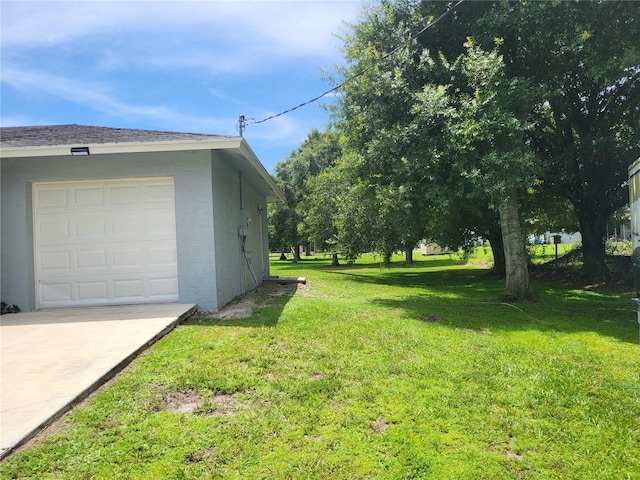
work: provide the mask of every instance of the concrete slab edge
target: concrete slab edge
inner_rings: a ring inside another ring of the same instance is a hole
[[[61,408],[45,421],[31,431],[22,439],[13,446],[5,448],[0,451],[0,461],[6,460],[19,448],[24,445],[35,437],[46,428],[62,417],[66,413],[78,404],[87,398],[101,386],[113,378],[127,366],[144,351],[170,332],[178,325],[193,315],[197,310],[197,305],[194,306],[178,317],[172,322],[107,372],[68,403],[68,404]]]
[[[295,283],[306,284],[306,277],[288,277],[272,276],[263,277],[263,282],[268,282],[284,284]]]

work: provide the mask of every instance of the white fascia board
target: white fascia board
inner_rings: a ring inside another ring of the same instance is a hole
[[[233,137],[222,137],[214,139],[198,140],[186,140],[135,142],[109,143],[94,143],[29,147],[9,147],[0,149],[0,158],[11,158],[71,156],[71,147],[89,147],[89,155],[139,153],[178,151],[209,150],[236,150],[242,155],[265,182],[269,190],[273,192],[276,201],[285,202],[284,195],[261,163],[244,138],[237,136]]]
[[[284,194],[276,184],[271,176],[264,167],[246,141],[243,138],[240,147],[240,151],[245,158],[249,161],[252,166],[264,180],[268,187],[273,193],[277,200],[275,203],[280,202],[286,202]]]
[[[108,154],[138,153],[176,151],[201,150],[238,149],[242,141],[241,137],[221,137],[214,140],[209,139],[198,141],[190,140],[139,142],[107,143],[91,143],[32,147],[9,147],[0,149],[0,156],[4,158],[15,158],[53,156],[71,156],[71,147],[88,147],[91,155]]]

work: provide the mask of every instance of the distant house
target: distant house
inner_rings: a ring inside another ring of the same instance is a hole
[[[268,239],[266,215],[267,203],[284,200],[282,194],[243,138],[236,137],[71,125],[0,128],[1,206],[1,300],[27,311],[47,308],[165,302],[196,303],[202,310],[215,311],[238,295],[254,288],[269,274]]]
[[[454,253],[450,248],[446,247],[442,247],[436,243],[430,242],[426,240],[421,240],[419,246],[420,252],[422,256],[449,254]]]

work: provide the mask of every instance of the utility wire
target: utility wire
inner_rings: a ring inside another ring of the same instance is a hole
[[[397,46],[393,50],[376,60],[369,66],[357,72],[353,75],[321,94],[313,98],[281,112],[257,121],[251,118],[247,118],[241,114],[235,128],[239,131],[241,137],[247,125],[263,123],[286,114],[313,103],[335,91],[338,90],[348,83],[361,76],[374,67],[397,53],[409,43],[416,39],[428,29],[432,27],[445,17],[461,4],[465,0],[458,0],[457,2],[415,34],[409,37],[408,41]]]

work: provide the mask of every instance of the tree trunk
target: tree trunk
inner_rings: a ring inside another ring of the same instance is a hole
[[[301,246],[297,245],[296,246],[292,248],[293,255],[293,259],[292,262],[294,263],[298,263],[300,260],[300,247]]]
[[[306,244],[305,247],[305,256],[311,256],[311,244]]]
[[[604,239],[606,228],[606,220],[602,221],[592,215],[579,215],[580,227],[582,238],[582,248],[583,260],[582,275],[584,280],[591,283],[600,282],[607,279],[609,275],[609,271],[605,261],[605,244]]]
[[[405,250],[405,264],[409,265],[412,264],[413,264],[413,249],[414,248],[410,247]]]
[[[517,202],[516,193],[512,191],[500,202],[499,209],[499,214],[504,246],[506,280],[506,284],[503,298],[508,301],[524,301],[532,298],[528,268],[528,258],[525,247],[524,240],[522,235]]]
[[[504,276],[506,274],[504,246],[501,232],[497,232],[497,234],[487,234],[487,238],[489,241],[493,256],[494,260],[494,264],[492,269],[492,273],[500,276]]]
[[[339,263],[338,254],[336,253],[332,253],[332,266],[337,266],[341,265]]]

